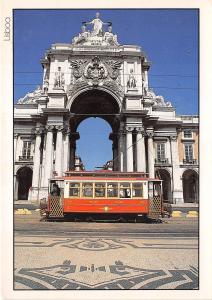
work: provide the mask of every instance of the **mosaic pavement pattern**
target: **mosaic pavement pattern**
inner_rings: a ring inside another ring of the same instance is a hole
[[[139,238],[136,242],[136,239],[121,239],[115,238],[111,239],[103,238],[64,238],[60,239],[50,239],[43,241],[16,241],[15,246],[25,248],[29,247],[32,248],[37,248],[44,247],[42,248],[62,247],[87,251],[103,251],[115,249],[126,248],[130,248],[139,249],[143,248],[158,249],[197,249],[197,244],[189,243],[189,242],[177,243],[176,240],[172,243],[163,241],[159,243],[154,241],[147,242],[141,241]]]
[[[136,260],[129,260],[128,257],[139,257],[134,255],[144,256],[143,251],[157,251],[183,251],[197,251],[198,247],[196,242],[188,239],[184,240],[180,239],[167,240],[166,238],[161,240],[144,239],[92,238],[35,238],[29,237],[22,238],[18,237],[15,242],[16,256],[25,254],[29,261],[35,259],[37,251],[45,251],[46,257],[50,257],[54,252],[56,258],[55,263],[51,260],[48,264],[44,261],[39,261],[39,268],[34,264],[17,264],[14,273],[14,289],[30,289],[37,290],[68,289],[72,290],[79,289],[108,289],[112,290],[125,289],[198,289],[198,269],[191,263],[186,268],[172,266],[168,267],[161,264],[161,268],[148,267],[144,264],[138,264]],[[80,256],[88,258],[86,263],[81,261]],[[76,255],[80,255],[78,260]],[[153,255],[150,253],[151,260]],[[105,257],[110,258],[105,260]]]
[[[98,266],[94,264],[88,265],[77,265],[68,260],[64,260],[61,264],[42,268],[23,268],[19,270],[15,270],[15,282],[31,289],[110,289],[168,289],[171,282],[172,289],[198,289],[198,272],[196,268],[191,266],[188,270],[177,269],[165,271],[161,269],[157,270],[149,269],[144,269],[127,265],[121,261],[116,261],[110,265],[104,265]],[[90,284],[91,278],[101,281],[101,274],[104,273],[104,282],[94,283],[96,284]],[[80,273],[83,274],[83,282],[77,279]],[[108,274],[108,280],[106,279]]]

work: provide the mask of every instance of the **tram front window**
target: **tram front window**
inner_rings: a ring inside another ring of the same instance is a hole
[[[154,196],[156,196],[156,197],[161,195],[161,183],[155,182],[154,183]]]
[[[60,196],[61,192],[61,190],[58,183],[59,182],[53,181],[50,183],[50,194],[53,196]]]

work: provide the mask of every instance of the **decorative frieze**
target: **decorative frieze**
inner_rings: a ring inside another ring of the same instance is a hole
[[[113,60],[102,60],[96,55],[92,60],[88,61],[89,60],[74,60],[70,62],[72,69],[72,78],[71,83],[68,89],[68,96],[83,88],[83,87],[94,86],[92,87],[100,86],[108,88],[112,90],[119,95],[123,97],[124,93],[123,87],[120,84],[120,76],[119,70],[123,61]]]

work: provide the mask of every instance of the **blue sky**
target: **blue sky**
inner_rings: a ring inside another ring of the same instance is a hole
[[[22,97],[28,92],[34,90],[37,85],[41,84],[42,78],[42,68],[40,64],[40,60],[52,43],[68,43],[72,40],[73,36],[79,34],[82,21],[88,21],[93,19],[96,11],[100,11],[100,18],[104,21],[111,21],[113,24],[113,32],[118,35],[118,42],[121,44],[135,44],[141,46],[151,63],[151,67],[149,73],[149,83],[156,93],[164,96],[167,101],[171,101],[178,114],[198,114],[198,10],[181,9],[129,10],[96,10],[15,10],[14,19],[14,101]],[[78,143],[77,152],[87,164],[88,169],[101,165],[111,158],[112,153],[111,148],[111,143],[107,138],[110,131],[110,127],[105,121],[92,118],[80,123],[79,130],[81,138]],[[89,151],[86,138],[90,136],[89,140],[91,146]],[[96,150],[94,146],[97,139]]]

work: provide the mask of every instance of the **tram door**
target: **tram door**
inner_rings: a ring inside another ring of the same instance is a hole
[[[51,180],[49,184],[49,212],[50,210],[49,216],[54,217],[63,217],[63,204],[64,196],[63,198],[64,192],[64,181],[62,180]]]

